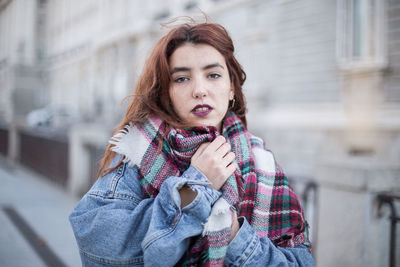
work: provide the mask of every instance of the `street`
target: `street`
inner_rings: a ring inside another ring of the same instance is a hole
[[[0,157],[0,223],[1,227],[0,234],[0,266],[9,267],[34,266],[81,266],[78,249],[68,219],[69,214],[77,203],[78,199],[69,195],[64,189],[50,181],[18,165],[10,166],[4,157]]]

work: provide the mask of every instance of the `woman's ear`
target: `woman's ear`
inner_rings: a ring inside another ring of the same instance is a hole
[[[234,98],[234,90],[232,89],[231,88],[229,100],[233,100]]]

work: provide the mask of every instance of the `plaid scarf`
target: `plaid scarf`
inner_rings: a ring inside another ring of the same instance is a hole
[[[177,265],[182,266],[222,266],[227,249],[232,221],[232,209],[236,211],[239,216],[244,216],[256,232],[259,237],[268,237],[275,245],[283,247],[293,247],[304,244],[310,247],[307,232],[307,227],[299,200],[290,187],[287,179],[275,161],[272,153],[264,148],[263,140],[248,133],[239,118],[233,113],[228,113],[224,119],[222,135],[226,138],[236,156],[236,161],[239,167],[227,180],[221,189],[222,195],[213,206],[211,213],[204,227],[203,235],[191,238],[190,247]],[[110,143],[114,145],[112,150],[125,156],[124,161],[130,166],[139,166],[139,179],[145,193],[144,197],[155,197],[158,193],[162,183],[168,176],[180,176],[190,165],[191,158],[201,144],[205,142],[210,142],[220,134],[215,127],[195,127],[183,130],[177,129],[171,129],[166,133],[167,129],[165,125],[159,118],[151,117],[146,121],[139,123],[132,123],[111,138]],[[162,148],[158,147],[163,137]]]

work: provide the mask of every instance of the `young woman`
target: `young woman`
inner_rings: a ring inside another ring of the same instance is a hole
[[[116,129],[104,156],[97,181],[69,216],[75,234],[84,266],[297,266],[314,266],[302,208],[270,151],[266,150],[261,139],[246,131],[246,106],[242,88],[246,75],[234,56],[234,46],[226,30],[218,24],[203,23],[199,24],[185,24],[174,28],[157,42],[138,81],[133,98],[120,125]]]

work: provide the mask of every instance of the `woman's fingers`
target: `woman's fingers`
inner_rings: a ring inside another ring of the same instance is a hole
[[[201,145],[195,153],[192,158],[191,163],[203,173],[208,179],[211,183],[211,187],[212,187],[218,190],[233,173],[237,169],[237,164],[234,162],[235,158],[235,154],[231,152],[231,148],[230,144],[226,142],[226,139],[222,136],[218,136],[215,140],[210,143],[205,143]]]
[[[233,162],[229,165],[228,165],[226,169],[228,177],[227,178],[233,174],[238,167],[237,163],[235,162]]]
[[[207,150],[211,153],[213,153],[217,151],[220,147],[226,143],[226,139],[222,136],[218,136],[214,139],[215,140],[211,142],[207,148]]]
[[[227,166],[232,163],[235,159],[235,154],[232,152],[228,152],[230,153],[227,153],[223,159],[226,165],[224,166]]]
[[[217,150],[216,152],[215,150],[216,155],[223,158],[230,152],[231,152],[231,145],[227,142],[223,143]]]
[[[192,159],[194,158],[198,158],[199,156],[203,154],[203,153],[210,144],[211,143],[207,142],[202,144],[201,144],[193,156]]]

